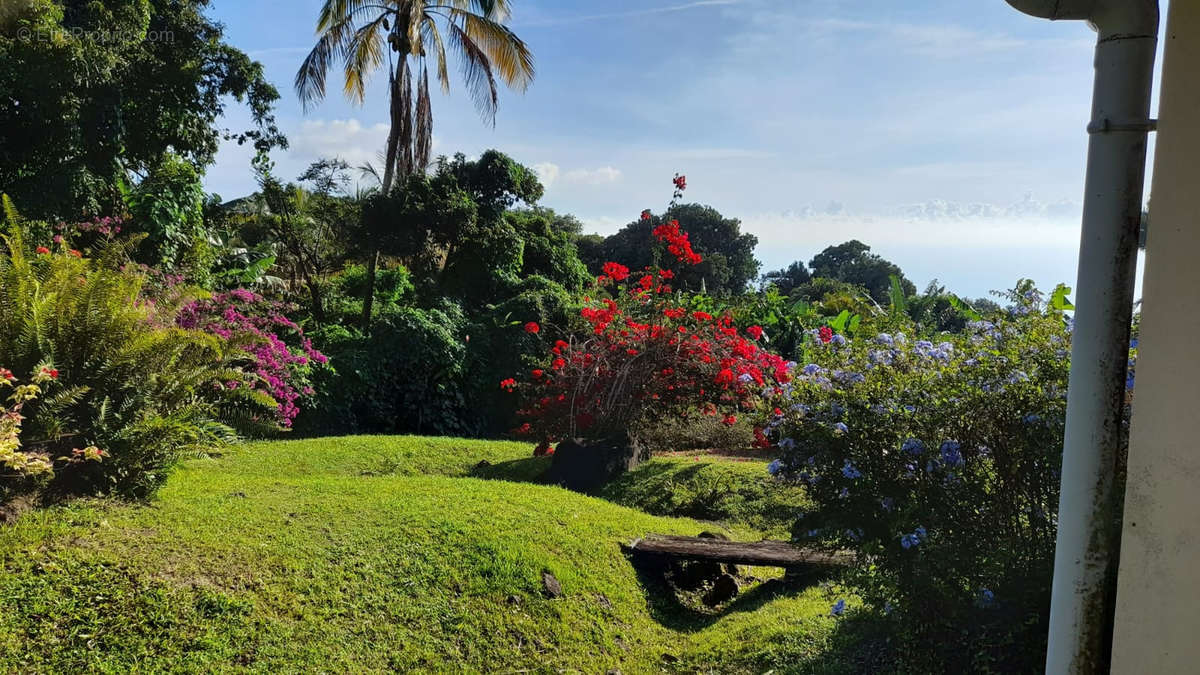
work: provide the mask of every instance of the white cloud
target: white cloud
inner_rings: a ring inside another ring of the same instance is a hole
[[[532,165],[532,168],[545,188],[550,188],[555,182],[559,176],[560,172],[560,167],[556,164],[549,162],[543,162]]]
[[[610,166],[606,166],[595,169],[575,169],[567,172],[564,176],[566,182],[589,185],[598,185],[615,183],[621,180],[623,174],[620,170]]]
[[[366,126],[356,119],[352,118],[345,120],[307,120],[302,123],[299,130],[289,133],[291,159],[301,158],[305,163],[324,157],[328,158],[339,157],[353,166],[358,166],[368,162],[379,165],[378,155],[385,148],[389,127],[382,123]]]

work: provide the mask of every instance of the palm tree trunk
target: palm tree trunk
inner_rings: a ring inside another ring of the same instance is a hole
[[[396,168],[400,137],[407,113],[401,106],[404,100],[399,74],[394,69],[389,73],[390,95],[390,125],[386,148],[384,174],[381,187],[383,197],[387,199],[396,178]],[[368,255],[367,285],[360,322],[365,335],[370,335],[377,273],[380,251],[373,236]],[[406,58],[401,58],[400,62],[402,71],[406,63]]]

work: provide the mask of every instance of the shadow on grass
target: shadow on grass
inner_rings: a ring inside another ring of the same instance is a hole
[[[700,631],[729,615],[740,612],[752,612],[778,597],[798,594],[826,580],[833,578],[839,572],[836,568],[813,566],[783,578],[770,579],[738,594],[736,598],[718,609],[702,611],[690,602],[685,602],[680,593],[665,579],[666,560],[627,554],[645,594],[648,609],[653,619],[663,626],[677,631],[688,632]]]
[[[482,464],[475,467],[468,474],[473,477],[491,480],[500,480],[516,482],[543,483],[542,477],[550,467],[551,457],[530,457],[489,464]]]

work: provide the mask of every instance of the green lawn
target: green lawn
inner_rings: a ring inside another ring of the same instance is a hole
[[[619,546],[649,532],[695,534],[713,524],[658,516],[547,486],[467,477],[482,458],[521,477],[537,468],[524,444],[404,437],[353,437],[251,444],[219,457],[185,461],[150,504],[134,505],[88,500],[28,513],[14,525],[0,528],[0,672],[149,671],[207,672],[246,669],[276,672],[436,671],[622,672],[845,672],[850,638],[828,611],[841,594],[828,585],[782,592],[775,583],[749,590],[718,615],[684,609],[660,585],[638,575]],[[565,595],[553,600],[542,595],[541,572],[550,571],[560,580]],[[620,491],[640,504],[657,488],[628,481]],[[642,474],[659,482],[676,469]]]

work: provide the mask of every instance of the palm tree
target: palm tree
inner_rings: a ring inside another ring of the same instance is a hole
[[[366,84],[371,75],[386,64],[389,84],[390,125],[380,188],[385,196],[398,181],[426,168],[431,158],[433,122],[429,91],[429,69],[432,64],[444,93],[450,90],[447,46],[457,55],[464,82],[484,120],[494,125],[498,102],[498,79],[512,88],[523,92],[534,77],[533,57],[526,44],[504,25],[510,14],[510,0],[324,0],[317,23],[318,40],[296,75],[295,86],[305,110],[325,97],[327,73],[337,61],[343,64],[346,97],[360,105],[365,100]],[[378,252],[376,247],[369,257],[367,296],[364,303],[363,326],[369,329]],[[414,96],[414,72],[417,82]]]

